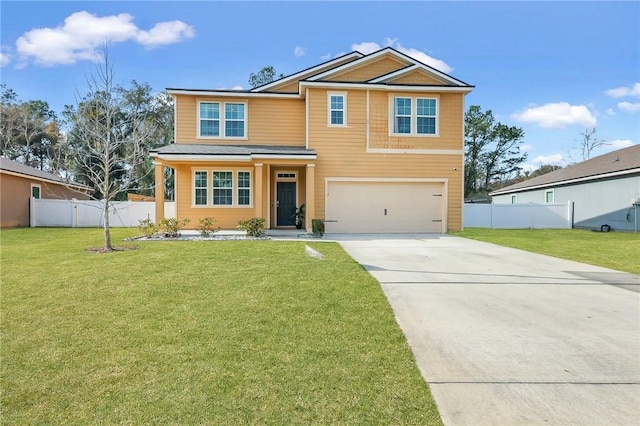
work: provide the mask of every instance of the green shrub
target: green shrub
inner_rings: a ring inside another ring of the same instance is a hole
[[[324,234],[325,230],[325,225],[323,220],[319,219],[312,219],[312,233],[317,236],[321,236]]]
[[[199,219],[198,229],[202,237],[210,237],[221,228],[218,227],[213,226],[217,220],[213,217],[204,217]]]
[[[245,231],[249,237],[259,237],[265,234],[264,226],[265,218],[250,218],[252,219],[242,220],[237,223],[239,223],[238,228]]]
[[[139,220],[139,223],[138,228],[143,235],[148,238],[152,237],[158,231],[157,227],[154,222],[148,218],[143,220]]]
[[[160,221],[158,228],[164,235],[166,237],[176,238],[180,235],[180,231],[190,220],[186,218],[180,221],[175,218],[165,218]]]

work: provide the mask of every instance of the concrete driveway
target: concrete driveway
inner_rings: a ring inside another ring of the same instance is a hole
[[[445,425],[550,425],[564,424],[599,425],[640,425],[640,276],[451,236],[355,235],[332,235],[349,254],[367,269],[381,284],[435,399]]]

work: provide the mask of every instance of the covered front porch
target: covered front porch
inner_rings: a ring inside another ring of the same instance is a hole
[[[151,151],[155,163],[156,201],[156,223],[164,218],[164,167],[174,168],[175,183],[176,219],[189,219],[186,229],[196,229],[200,218],[214,217],[220,229],[236,229],[238,221],[253,218],[264,218],[266,229],[295,229],[297,212],[304,204],[304,214],[301,227],[310,230],[314,211],[315,166],[316,152],[303,147],[194,144],[173,144]]]

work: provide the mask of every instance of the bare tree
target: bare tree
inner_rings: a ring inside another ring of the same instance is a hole
[[[127,91],[115,83],[113,67],[109,60],[106,47],[104,51],[104,63],[87,77],[87,91],[85,95],[77,97],[77,107],[72,109],[67,113],[71,126],[65,147],[61,150],[67,170],[73,170],[72,178],[92,184],[102,204],[104,223],[104,251],[112,251],[109,217],[109,210],[117,195],[127,190],[132,179],[130,174],[145,161],[147,154],[145,143],[153,131],[152,127],[147,125],[147,110],[126,96]]]
[[[582,140],[579,141],[580,145],[577,149],[581,152],[582,161],[586,160],[590,158],[593,151],[598,148],[610,145],[607,141],[603,139],[599,139],[594,136],[596,132],[596,128],[594,127],[590,129],[585,129],[585,131],[580,133]]]

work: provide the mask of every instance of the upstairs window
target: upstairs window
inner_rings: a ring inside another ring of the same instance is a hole
[[[200,104],[200,136],[220,137],[220,103],[202,102]]]
[[[336,93],[328,92],[328,126],[346,126],[347,121],[346,118],[346,93]]]
[[[241,103],[225,103],[225,137],[245,137],[245,105]]]
[[[246,138],[246,104],[237,102],[230,103],[210,102],[198,102],[198,137],[207,138]]]
[[[394,129],[394,133],[403,134],[411,134],[411,98],[395,98],[395,110]]]
[[[399,135],[438,135],[437,122],[437,99],[433,98],[394,97],[393,100],[393,129],[392,134]]]
[[[436,99],[425,99],[417,98],[417,134],[427,134],[436,135]]]

